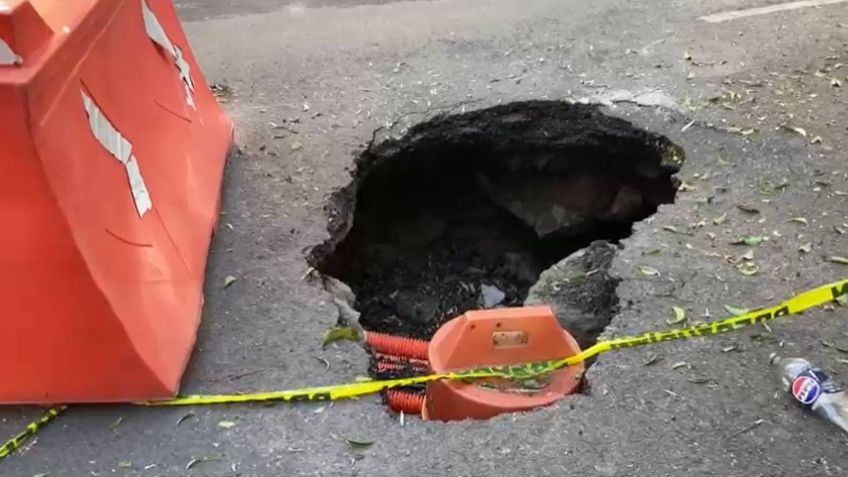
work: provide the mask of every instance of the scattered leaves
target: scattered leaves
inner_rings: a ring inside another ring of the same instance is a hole
[[[737,208],[742,211],[751,214],[759,214],[760,210],[750,205],[744,204],[737,204]]]
[[[223,420],[218,422],[218,426],[222,428],[227,429],[234,427],[236,423],[232,421]]]
[[[224,278],[223,288],[227,288],[237,281],[237,277],[230,275]]]
[[[831,262],[846,265],[848,265],[848,258],[840,256],[832,256],[827,259]]]
[[[802,244],[799,248],[799,252],[804,253],[810,253],[812,250],[812,243],[810,242],[806,242],[808,243]]]
[[[752,261],[754,258],[754,253],[752,248],[751,250],[740,256],[740,260],[747,261]]]
[[[769,240],[769,238],[765,236],[748,236],[746,237],[742,237],[730,243],[733,245],[745,245],[753,247],[760,245],[764,242]]]
[[[321,345],[323,349],[328,345],[336,341],[344,340],[355,341],[359,341],[360,338],[357,330],[351,327],[344,327],[336,326],[329,329],[323,333]]]
[[[833,87],[840,87],[842,86],[842,82],[837,78],[832,78],[830,82],[830,85]]]
[[[672,320],[666,320],[666,323],[670,325],[678,324],[684,322],[686,319],[686,313],[684,309],[676,306],[672,306],[672,309],[676,317]]]
[[[291,145],[291,150],[294,151],[298,151],[302,149],[303,148],[303,144],[302,143],[298,141],[294,141]]]
[[[820,136],[814,136],[810,141],[811,144],[821,144],[823,141],[822,137]]]
[[[667,226],[663,226],[663,229],[670,232],[675,233],[679,233],[678,229],[676,227],[669,225],[665,225]]]
[[[345,438],[345,442],[350,448],[355,449],[366,449],[372,446],[375,442],[373,441]]]
[[[119,468],[123,468],[126,469],[131,468],[133,467],[133,463],[129,461],[122,461],[117,464],[118,469]]]
[[[744,275],[748,276],[752,276],[757,274],[760,270],[759,265],[749,261],[744,261],[746,262],[739,263],[736,267],[738,271]]]
[[[693,60],[690,52],[688,51],[690,50],[685,50],[683,55],[683,59],[687,61]]]
[[[741,308],[728,305],[724,305],[725,310],[733,316],[737,316],[742,315],[749,313],[750,310],[746,308]]]
[[[639,269],[642,274],[648,276],[659,276],[660,272],[656,269],[651,267],[642,265],[643,266],[639,266]]]
[[[671,369],[674,370],[675,370],[679,368],[688,366],[688,363],[684,361],[679,361],[681,362],[676,362],[671,365]]]
[[[806,225],[808,225],[808,220],[804,217],[792,217],[794,218],[790,218],[787,222],[792,222],[801,224]]]
[[[726,212],[721,215],[720,216],[713,219],[713,223],[716,225],[720,225],[725,223],[727,219],[728,214]]]

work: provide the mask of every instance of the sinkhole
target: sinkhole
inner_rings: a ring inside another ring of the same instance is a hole
[[[354,308],[360,313],[359,322],[367,330],[427,339],[445,322],[471,309],[522,305],[543,271],[599,240],[614,244],[631,234],[633,224],[655,213],[660,204],[674,202],[676,187],[674,176],[683,160],[683,150],[664,137],[640,128],[625,120],[602,113],[600,106],[553,101],[531,101],[513,103],[461,114],[439,116],[410,128],[402,137],[370,143],[357,159],[352,181],[334,194],[328,205],[330,238],[312,250],[308,259],[314,268],[349,285],[355,294]],[[588,315],[599,315],[606,325],[618,306],[613,287],[585,286],[581,293],[613,295],[594,301],[578,294],[571,298],[586,302]],[[588,332],[576,337],[583,347],[591,343],[603,327],[589,325]],[[592,255],[581,262],[588,276],[595,272]]]

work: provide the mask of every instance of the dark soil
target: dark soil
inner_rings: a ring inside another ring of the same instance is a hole
[[[633,223],[654,213],[659,204],[673,201],[676,188],[672,177],[684,157],[681,150],[665,138],[637,128],[623,120],[603,115],[596,106],[551,102],[521,102],[454,116],[441,116],[412,128],[404,137],[370,144],[359,158],[352,183],[334,195],[329,207],[331,239],[314,249],[309,259],[316,268],[349,284],[357,296],[355,306],[366,329],[427,339],[442,323],[472,308],[521,305],[540,272],[598,238],[614,242],[630,235]]]

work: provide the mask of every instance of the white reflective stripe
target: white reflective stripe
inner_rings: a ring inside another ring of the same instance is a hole
[[[143,13],[143,17],[146,31],[151,40],[158,45],[169,55],[173,58],[175,65],[178,69],[180,78],[186,86],[186,101],[189,106],[196,110],[192,94],[195,88],[191,75],[191,69],[189,64],[184,58],[182,50],[171,42],[166,33],[153,12],[149,7],[146,0],[141,0]]]
[[[120,134],[102,113],[91,98],[84,92],[82,92],[83,103],[87,113],[91,130],[97,140],[122,164],[126,165],[129,160],[132,153],[132,146],[130,142]]]
[[[20,64],[22,60],[8,45],[4,40],[0,39],[0,65],[16,65]]]
[[[149,37],[161,47],[170,55],[175,57],[174,48],[163,28],[154,14],[147,4],[146,0],[142,0],[143,20],[144,18],[145,28]]]
[[[131,190],[133,196],[137,211],[140,217],[143,217],[146,212],[152,208],[152,201],[141,174],[136,158],[133,155],[126,164],[126,170]]]
[[[146,212],[152,208],[152,201],[143,179],[136,159],[132,154],[132,145],[109,121],[89,96],[83,90],[81,93],[84,105],[89,121],[89,125],[93,135],[104,148],[117,160],[124,165],[137,212],[139,217],[143,217]]]

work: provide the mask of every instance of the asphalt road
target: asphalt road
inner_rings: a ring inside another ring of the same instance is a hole
[[[825,260],[830,255],[848,256],[848,237],[835,230],[848,222],[845,107],[848,65],[848,3],[795,10],[714,23],[698,20],[701,15],[776,3],[763,1],[473,0],[402,2],[292,2],[178,1],[192,45],[210,83],[226,84],[233,92],[224,105],[235,120],[241,153],[230,160],[224,192],[222,227],[216,237],[208,273],[206,307],[195,354],[184,383],[184,392],[224,392],[278,389],[343,382],[364,374],[368,359],[358,347],[344,342],[321,350],[319,337],[337,318],[326,292],[303,278],[308,269],[303,251],[327,238],[324,204],[330,192],[347,183],[355,154],[379,126],[397,121],[396,132],[440,111],[457,111],[525,99],[579,99],[605,102],[611,112],[671,138],[686,149],[688,159],[679,177],[692,186],[635,230],[614,262],[622,308],[606,332],[612,336],[666,327],[674,306],[684,307],[693,321],[725,315],[724,306],[755,307],[848,274],[848,267]],[[720,338],[694,340],[601,356],[586,374],[591,390],[548,409],[486,421],[445,424],[406,419],[404,426],[374,398],[323,405],[236,406],[195,409],[193,417],[176,426],[188,410],[117,407],[75,407],[22,452],[0,464],[3,476],[105,476],[451,475],[720,476],[846,475],[846,437],[793,405],[777,388],[766,365],[769,352],[808,356],[848,380],[843,353],[845,308],[837,308]],[[742,276],[731,262],[749,250],[729,243],[746,235],[767,235],[771,240],[753,249],[759,273]],[[10,435],[37,412],[14,408],[0,413],[0,436]],[[297,118],[296,133],[281,137],[269,124]],[[346,437],[375,441],[368,450],[349,449]],[[738,204],[757,204],[759,215],[740,211]],[[653,266],[661,275],[644,276],[638,266]],[[240,279],[225,290],[222,285],[229,274]],[[207,458],[186,471],[189,461]],[[807,225],[787,220],[806,217]]]

